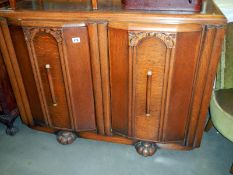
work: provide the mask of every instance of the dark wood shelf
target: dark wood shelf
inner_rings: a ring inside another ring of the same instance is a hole
[[[0,0],[0,7],[3,7],[9,5],[8,0]]]

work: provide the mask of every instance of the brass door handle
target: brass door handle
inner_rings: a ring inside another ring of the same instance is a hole
[[[151,70],[150,69],[147,73],[147,81],[146,96],[146,116],[150,116],[151,115],[150,112],[151,112],[150,109],[151,103],[150,105],[151,101],[151,93],[152,79],[152,74],[153,74]]]
[[[57,102],[54,90],[54,87],[52,79],[51,70],[50,72],[51,68],[50,64],[46,64],[45,67],[46,71],[49,84],[50,91],[53,104],[53,106],[57,106]]]

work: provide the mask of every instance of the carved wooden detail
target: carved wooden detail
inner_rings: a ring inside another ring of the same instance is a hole
[[[158,38],[164,42],[166,44],[167,48],[174,48],[176,43],[176,33],[169,33],[153,32],[129,32],[129,45],[132,46],[137,46],[141,40],[142,40],[148,37],[154,37]]]
[[[23,27],[24,34],[25,36],[25,40],[29,42],[32,42],[37,33],[42,32],[44,32],[50,34],[55,38],[58,43],[61,43],[63,40],[62,28],[49,28],[41,27],[43,28],[35,27]]]
[[[225,25],[214,25],[208,24],[210,25],[206,25],[206,29],[221,29],[225,28]]]

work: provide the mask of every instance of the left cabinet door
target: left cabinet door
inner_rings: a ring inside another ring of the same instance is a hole
[[[26,89],[35,125],[44,125],[52,128],[73,130],[77,131],[90,130],[96,130],[95,119],[94,101],[90,63],[88,33],[85,24],[77,24],[66,27],[65,24],[59,23],[49,23],[49,26],[46,26],[47,23],[40,22],[37,24],[34,22],[24,22],[21,27],[10,26],[10,30],[21,72],[23,77],[25,88]]]

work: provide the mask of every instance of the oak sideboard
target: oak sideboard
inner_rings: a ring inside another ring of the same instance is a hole
[[[212,1],[204,1],[202,12],[128,10],[123,7],[120,0],[98,0],[98,9],[93,10],[88,1],[73,1],[69,2],[55,1],[30,1],[22,0],[17,3],[14,10],[5,7],[0,10],[0,46],[20,112],[23,123],[34,129],[40,130],[57,134],[57,140],[63,144],[68,144],[73,142],[77,136],[85,138],[134,145],[139,154],[146,156],[153,155],[157,148],[189,150],[200,146],[206,119],[211,94],[224,37],[226,20]]]

